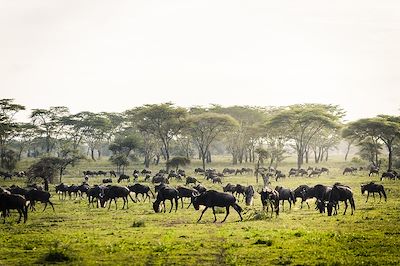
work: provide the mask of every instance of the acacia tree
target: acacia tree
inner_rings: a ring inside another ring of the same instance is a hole
[[[209,149],[214,140],[223,133],[238,126],[238,122],[232,117],[228,115],[223,114],[211,113],[212,112],[196,115],[192,115],[188,120],[188,132],[192,137],[200,152],[201,156],[203,169],[205,174],[206,164],[206,156]]]
[[[190,159],[189,159],[185,157],[177,156],[178,157],[174,157],[169,161],[167,163],[169,166],[175,168],[175,171],[178,171],[179,166],[181,166],[183,167],[189,164],[190,164]]]
[[[297,166],[299,170],[303,163],[305,155],[309,146],[311,140],[324,129],[331,129],[338,128],[340,118],[343,117],[343,112],[339,107],[334,105],[312,104],[302,104],[300,105],[291,105],[271,117],[267,124],[267,127],[271,127],[284,132],[286,138],[293,141],[297,156]]]
[[[373,118],[360,119],[354,122],[348,124],[346,128],[342,131],[342,136],[346,138],[351,138],[349,137],[357,138],[360,142],[367,138],[371,138],[371,141],[376,144],[380,141],[384,143],[388,151],[388,169],[392,169],[393,157],[393,151],[394,145],[396,140],[400,138],[400,116],[395,116],[382,115],[377,117]],[[375,153],[377,157],[379,152],[376,151]],[[378,145],[374,146],[378,148]],[[379,160],[376,158],[376,162]]]
[[[14,99],[0,99],[0,167],[3,168],[6,158],[7,145],[18,133],[19,124],[15,122],[15,115],[20,111],[25,109],[25,107],[21,105],[13,103]]]
[[[121,134],[117,136],[113,142],[109,145],[109,149],[111,150],[113,154],[110,158],[110,161],[117,166],[117,172],[121,172],[124,173],[125,167],[129,165],[129,158],[132,151],[139,147],[140,143],[138,136],[134,133],[128,131]]]
[[[62,135],[65,124],[63,121],[65,118],[69,116],[69,111],[67,107],[61,106],[51,107],[48,109],[33,109],[30,117],[31,117],[32,122],[37,128],[38,134],[44,137],[46,148],[45,146],[46,153],[51,153],[55,147],[58,137]]]
[[[160,141],[167,163],[170,159],[170,145],[173,138],[177,136],[185,126],[184,120],[187,114],[186,109],[180,107],[176,107],[171,103],[164,103],[162,104],[157,104],[147,105],[140,107],[136,110],[136,114],[137,124],[140,131],[150,134],[156,137]],[[167,169],[168,171],[168,165],[166,165]]]

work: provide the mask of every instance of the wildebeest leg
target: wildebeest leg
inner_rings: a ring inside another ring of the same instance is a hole
[[[199,222],[201,219],[204,213],[208,208],[209,207],[205,207],[205,208],[202,212],[200,217],[197,222]]]
[[[371,192],[373,193],[374,202],[375,200],[375,192]]]
[[[192,203],[191,200],[187,208],[188,209],[191,205]]]
[[[382,196],[380,191],[378,191],[380,197],[379,204],[381,202],[381,198]]]
[[[366,202],[368,201],[369,196],[370,192],[368,190]]]
[[[47,207],[47,202],[45,202],[45,204],[44,208],[42,212],[44,212]]]
[[[163,200],[163,204],[164,214],[166,212],[165,201],[166,200]]]
[[[289,208],[291,211],[291,207],[292,203],[290,199],[288,200],[289,204],[290,207]]]
[[[117,198],[114,198],[115,205],[116,207],[116,211],[117,209]]]
[[[125,197],[122,197],[123,201],[123,208],[121,209],[124,209],[126,204],[126,200]],[[127,208],[128,210],[128,205]]]
[[[181,197],[181,208],[183,208],[183,197]]]
[[[2,212],[3,220],[3,224],[5,224],[6,210],[7,209],[3,209]]]
[[[169,213],[171,213],[174,205],[173,203],[173,199],[170,199],[171,205],[171,207]],[[177,207],[177,206],[176,205],[176,207]]]
[[[240,221],[244,220],[242,219],[240,207],[236,204],[235,203],[232,207],[236,210],[240,217]]]
[[[17,210],[19,214],[19,218],[17,222],[18,223],[20,223],[22,217],[22,213],[21,209],[17,209]]]
[[[229,210],[230,206],[227,206],[226,209],[226,214],[225,218],[221,221],[221,223],[225,222],[225,221],[229,214]]]
[[[214,218],[214,223],[215,223],[217,219],[216,216],[215,211],[215,207],[214,206],[212,207]]]
[[[177,212],[178,206],[178,198],[175,198],[175,212]]]
[[[49,203],[55,213],[55,210],[53,204],[49,199],[47,202],[48,203]]]
[[[284,201],[286,200],[282,200],[282,211],[284,211]]]
[[[347,200],[344,201],[345,205],[345,209],[343,215],[345,215],[347,208],[348,207]]]

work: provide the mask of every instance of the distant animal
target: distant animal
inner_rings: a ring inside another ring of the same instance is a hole
[[[116,175],[115,171],[111,170],[112,171],[109,171],[110,176],[112,176],[116,177]]]
[[[259,192],[261,196],[261,202],[263,206],[263,210],[267,209],[266,210],[268,214],[269,208],[270,206],[271,208],[271,216],[272,218],[274,211],[276,214],[276,218],[279,214],[279,192],[278,192],[275,190],[268,187],[264,187],[261,192]]]
[[[222,172],[224,174],[234,174],[236,170],[235,169],[225,168],[224,168]]]
[[[178,207],[178,203],[179,193],[177,189],[170,187],[162,183],[157,194],[156,200],[153,204],[153,210],[157,213],[161,212],[160,211],[160,205],[162,202],[164,213],[166,212],[165,202],[166,200],[170,200],[171,204],[171,208],[169,212],[171,213],[174,203],[173,203],[175,200],[175,211],[176,213]]]
[[[375,201],[375,193],[379,193],[380,198],[380,202],[383,194],[385,201],[387,201],[387,197],[383,185],[377,184],[373,183],[375,182],[370,182],[369,184],[365,184],[361,185],[361,193],[364,194],[366,190],[368,192],[366,201],[367,203],[370,193],[373,193],[373,197]]]
[[[135,185],[128,186],[128,188],[130,191],[135,193],[135,197],[137,201],[140,201],[137,196],[139,194],[141,194],[144,202],[145,202],[148,197],[149,201],[150,203],[150,198],[149,191],[151,194],[153,199],[154,198],[155,198],[154,194],[151,190],[149,186],[140,184],[138,183],[133,184]],[[146,198],[145,196],[146,194]]]
[[[208,188],[206,188],[202,185],[201,184],[197,184],[197,185],[193,187],[193,188],[199,192],[199,193],[203,193],[208,190],[206,189]]]
[[[220,192],[213,190],[209,190],[199,195],[193,195],[192,200],[193,205],[195,210],[199,210],[200,205],[206,206],[205,207],[200,216],[197,222],[201,222],[200,221],[203,215],[208,208],[212,208],[214,216],[214,223],[217,219],[215,213],[215,207],[226,207],[226,215],[222,222],[226,222],[225,221],[229,214],[229,208],[232,206],[240,216],[241,222],[243,219],[241,215],[242,209],[236,202],[236,200],[234,196],[228,193]]]
[[[278,179],[284,178],[287,176],[281,172],[276,172],[275,176],[275,180],[278,181]]]
[[[280,186],[276,186],[275,189],[279,194],[279,200],[282,201],[282,212],[284,209],[284,202],[286,199],[289,203],[290,208],[291,210],[292,203],[295,204],[295,199],[294,192],[291,190],[287,188],[284,188]]]
[[[122,173],[119,177],[117,182],[119,183],[123,180],[127,180],[125,181],[130,182],[130,176],[123,174]]]
[[[323,166],[320,170],[321,174],[324,173],[330,174],[329,173],[329,169],[324,167]]]
[[[11,180],[13,175],[11,174],[13,173],[11,173],[0,171],[0,176],[2,176],[4,180],[9,179]]]
[[[298,172],[298,170],[293,168],[292,168],[289,170],[288,177],[297,176]]]
[[[352,167],[346,167],[343,172],[343,175],[348,174],[353,174],[355,171],[356,170]]]
[[[104,193],[104,186],[103,186],[96,185],[88,189],[88,191],[86,192],[89,204],[89,207],[94,205],[94,201],[96,200],[97,209],[99,206],[99,202],[101,197],[103,197]]]
[[[193,171],[197,174],[201,174],[204,173],[204,170],[201,168],[197,168]]]
[[[254,187],[251,185],[250,185],[245,188],[245,202],[247,206],[249,206],[253,204],[253,200],[255,192]]]
[[[112,179],[110,178],[106,178],[102,180],[102,183],[112,183]]]
[[[217,183],[222,184],[222,181],[220,177],[214,177],[213,179],[212,177],[212,181],[214,184]]]
[[[78,186],[78,190],[81,198],[82,197],[83,197],[84,192],[86,195],[87,193],[87,192],[90,188],[90,186],[85,182],[82,183],[82,184]]]
[[[321,173],[321,171],[317,170],[312,170],[309,175],[309,177],[311,177],[315,176],[315,175],[319,177]]]
[[[236,184],[238,185],[234,186],[234,192],[233,192],[239,200],[239,198],[240,194],[243,198],[245,198],[245,194],[246,186],[240,184]]]
[[[198,182],[196,178],[189,176],[187,177],[186,178],[186,185],[192,184],[196,184]]]
[[[59,195],[59,199],[63,200],[64,199],[66,198],[68,190],[68,185],[66,185],[63,183],[60,184],[55,186],[55,190],[58,195]]]
[[[380,180],[382,181],[385,177],[386,178],[394,180],[398,177],[397,176],[395,173],[391,172],[383,172]]]
[[[236,186],[230,183],[228,183],[224,188],[223,186],[223,191],[226,192],[231,192],[233,194],[236,190]]]
[[[3,218],[3,223],[5,223],[6,216],[10,209],[11,210],[17,210],[19,214],[19,218],[17,223],[20,223],[23,215],[24,219],[24,223],[26,223],[28,216],[28,209],[26,205],[26,200],[22,195],[7,193],[7,192],[3,190],[0,194],[0,210],[2,214]]]
[[[151,170],[143,169],[141,172],[141,174],[145,175],[146,174],[150,174],[153,172]]]
[[[379,167],[371,167],[370,169],[369,176],[375,175],[379,175]]]
[[[328,211],[328,216],[332,215],[332,210],[335,205],[340,201],[344,201],[345,207],[345,209],[343,214],[344,216],[348,207],[347,201],[349,201],[351,208],[351,214],[352,216],[355,209],[355,204],[352,190],[349,187],[341,185],[334,185],[332,188],[329,198],[329,201],[327,209]],[[336,214],[336,209],[335,212]]]
[[[71,199],[72,194],[75,194],[75,199],[77,198],[79,191],[79,186],[72,184],[72,185],[68,187],[68,191],[69,199]]]

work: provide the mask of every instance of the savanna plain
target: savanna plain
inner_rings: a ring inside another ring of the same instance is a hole
[[[0,224],[0,265],[60,264],[77,265],[295,265],[400,265],[400,180],[380,180],[380,176],[368,176],[368,172],[362,170],[353,175],[342,175],[343,169],[352,164],[340,158],[335,158],[324,164],[310,166],[329,167],[330,173],[317,177],[287,177],[277,181],[272,180],[272,187],[278,185],[294,189],[301,184],[314,185],[319,184],[332,185],[337,181],[352,187],[357,208],[352,216],[350,210],[343,216],[344,204],[341,204],[338,214],[330,217],[315,210],[315,200],[308,200],[310,208],[305,205],[301,209],[299,199],[290,211],[287,202],[277,218],[263,211],[259,194],[257,192],[252,206],[246,206],[242,199],[238,203],[243,209],[243,221],[238,223],[239,217],[232,208],[226,223],[219,223],[225,217],[225,209],[217,209],[217,222],[213,223],[212,211],[208,210],[197,224],[201,211],[196,211],[186,200],[182,209],[180,201],[177,212],[168,213],[171,204],[167,201],[167,213],[154,213],[151,201],[134,203],[130,200],[128,209],[122,209],[122,200],[118,200],[118,210],[113,203],[110,209],[89,207],[86,197],[61,200],[55,191],[53,183],[51,187],[52,201],[55,207],[55,212],[49,207],[42,213],[42,206],[37,207],[37,211],[28,213],[28,220],[26,224],[16,224],[18,216],[14,211],[4,224]],[[107,160],[102,161],[83,161],[74,167],[69,167],[62,181],[67,184],[80,184],[83,180],[82,170],[111,170],[112,166]],[[366,195],[361,194],[360,185],[371,181],[383,184],[386,190],[388,198],[387,202],[372,197],[366,202]],[[262,178],[257,185],[254,175],[228,175],[223,178],[223,185],[230,183],[235,184],[252,185],[259,191],[262,187]],[[185,168],[187,174],[196,177],[206,188],[222,191],[222,185],[205,180],[201,175],[195,175],[194,170],[201,163],[194,161]],[[221,171],[226,167],[234,168],[226,157],[218,157],[208,166]],[[24,186],[26,181],[23,177],[0,182],[0,187],[7,187],[13,184]],[[278,168],[287,174],[290,168],[295,166],[295,161],[289,158]],[[100,184],[103,177],[94,177],[89,179],[89,185]],[[129,175],[135,169],[143,169],[143,165],[131,165],[128,170]],[[23,170],[31,163],[26,160],[19,163],[18,167]],[[171,185],[177,186],[185,183],[173,180]],[[150,170],[157,171],[163,166],[152,166]],[[145,183],[141,174],[138,182]],[[254,168],[251,164],[242,166]],[[146,183],[154,190],[152,183]]]

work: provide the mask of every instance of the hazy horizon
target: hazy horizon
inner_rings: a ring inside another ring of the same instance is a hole
[[[16,103],[25,105],[28,109],[67,106],[71,112],[92,111],[120,112],[144,104],[171,102],[184,107],[199,105],[219,104],[223,105],[284,106],[299,103],[318,103],[339,105],[347,112],[346,121],[383,114],[400,115],[400,102],[400,48],[400,1],[303,1],[299,2],[287,1],[272,2],[258,1],[120,1],[116,2],[100,1],[0,1],[0,33],[4,40],[0,44],[0,77],[1,98],[14,98]]]

